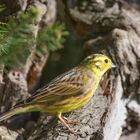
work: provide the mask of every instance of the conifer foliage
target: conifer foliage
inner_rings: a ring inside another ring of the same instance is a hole
[[[34,28],[37,23],[38,10],[35,8],[29,8],[31,9],[25,12],[21,11],[15,16],[12,16],[9,18],[7,23],[2,23],[1,21],[0,28],[0,67],[4,65],[5,66],[9,68],[13,68],[21,65],[21,66],[25,63],[27,58],[33,49],[38,52],[41,50],[46,49],[49,51],[54,51],[58,49],[62,48],[62,43],[64,42],[64,38],[63,37],[68,34],[66,30],[65,32],[64,26],[63,24],[56,22],[56,24],[55,24],[50,27],[46,27],[41,30],[39,30],[37,37],[35,37],[34,32]],[[34,46],[39,46],[38,48]]]

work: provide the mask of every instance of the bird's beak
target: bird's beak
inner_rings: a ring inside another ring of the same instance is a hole
[[[115,64],[111,63],[111,68],[117,68],[117,66]]]

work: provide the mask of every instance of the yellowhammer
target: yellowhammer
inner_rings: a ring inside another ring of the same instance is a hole
[[[30,97],[24,101],[24,103],[17,106],[13,109],[6,113],[1,115],[0,117],[0,121],[4,120],[14,115],[22,113],[37,111],[43,112],[47,112],[52,114],[59,118],[60,121],[73,133],[75,132],[70,128],[68,124],[68,120],[64,117],[63,118],[62,113],[71,111],[79,108],[83,106],[88,103],[88,102],[92,97],[95,92],[102,77],[107,70],[111,68],[116,67],[115,66],[110,59],[106,56],[102,54],[95,54],[89,56],[82,61],[78,66],[63,74],[59,76],[53,80],[48,84],[42,88],[38,90]]]

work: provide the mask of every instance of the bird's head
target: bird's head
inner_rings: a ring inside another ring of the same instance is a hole
[[[82,65],[87,68],[94,72],[98,77],[102,77],[103,74],[108,70],[112,68],[113,68],[117,67],[115,66],[110,58],[102,54],[95,54],[91,55],[84,59],[81,63],[81,65]]]

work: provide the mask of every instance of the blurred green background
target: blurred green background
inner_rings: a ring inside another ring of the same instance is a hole
[[[66,39],[62,49],[52,52],[50,54],[45,67],[43,71],[43,73],[41,79],[41,86],[48,82],[60,74],[72,68],[78,64],[83,58],[83,42],[84,42],[77,34],[73,29],[71,25],[67,23],[65,23],[66,30],[70,33],[69,34],[65,39]]]

